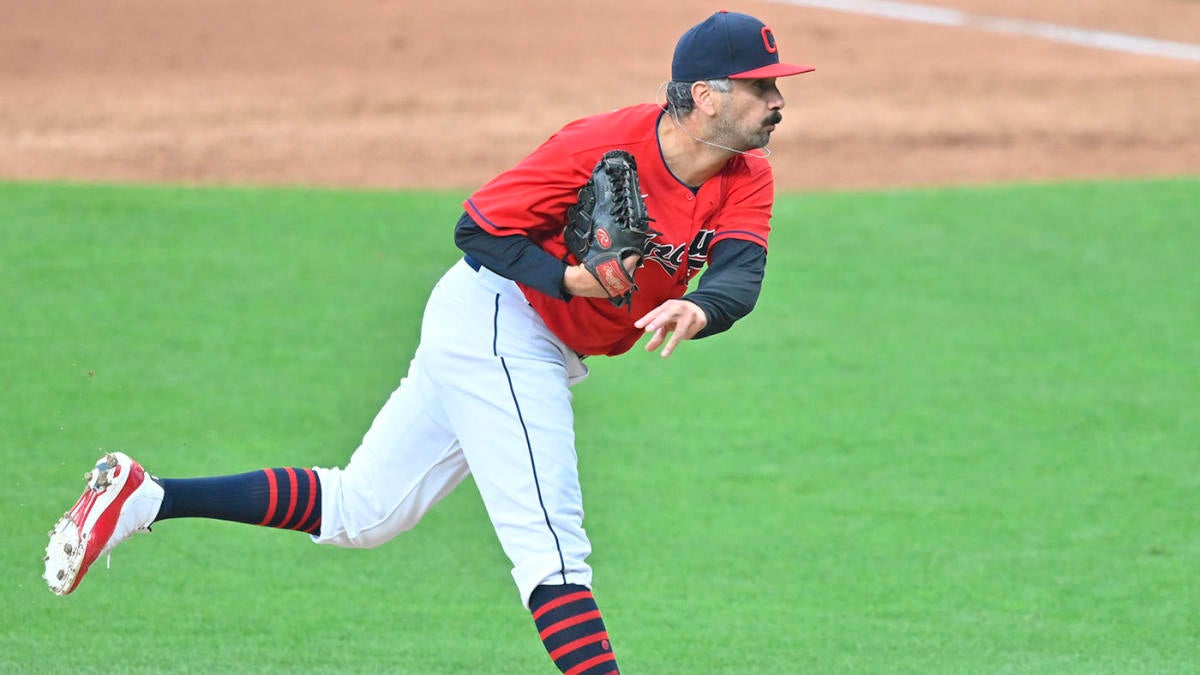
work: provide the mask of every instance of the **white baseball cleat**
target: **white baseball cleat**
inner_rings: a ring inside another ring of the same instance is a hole
[[[87,486],[75,505],[61,518],[49,534],[50,540],[46,550],[44,578],[52,591],[59,595],[66,595],[74,591],[90,567],[97,559],[136,532],[148,532],[163,500],[164,490],[139,464],[122,452],[107,453],[98,460],[95,468],[86,475]]]

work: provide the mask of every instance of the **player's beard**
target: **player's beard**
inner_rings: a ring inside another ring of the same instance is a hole
[[[735,121],[724,119],[719,119],[713,130],[711,141],[738,151],[746,151],[765,147],[769,142],[774,125],[778,125],[782,120],[782,114],[778,111],[774,111],[753,127],[749,129],[738,128]]]
[[[771,134],[775,126],[782,122],[782,114],[778,111],[774,111],[763,120],[757,131],[753,136],[753,140],[754,144],[747,147],[746,149],[757,148],[763,148],[769,143]]]

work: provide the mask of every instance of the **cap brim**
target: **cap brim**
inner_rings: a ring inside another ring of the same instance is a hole
[[[777,63],[759,68],[729,75],[729,79],[752,79],[785,77],[810,72],[816,70],[812,66],[781,63]]]

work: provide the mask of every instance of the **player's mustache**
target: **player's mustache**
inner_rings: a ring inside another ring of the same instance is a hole
[[[772,125],[778,125],[783,120],[781,112],[776,111],[764,119],[763,126]]]

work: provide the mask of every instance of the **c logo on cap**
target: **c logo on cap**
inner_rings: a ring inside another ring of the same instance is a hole
[[[777,53],[778,49],[773,33],[770,28],[764,25],[761,30],[761,33],[765,48],[768,53]]]

